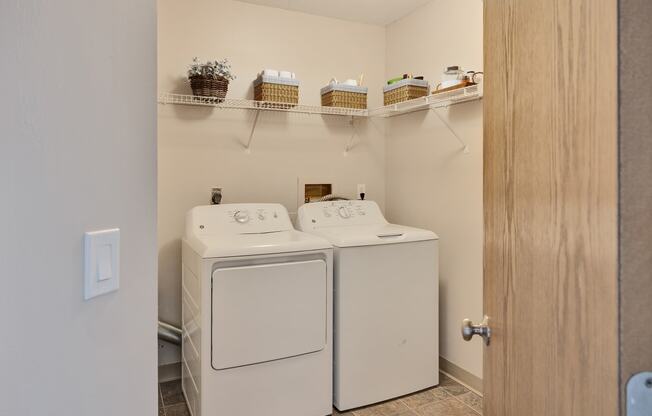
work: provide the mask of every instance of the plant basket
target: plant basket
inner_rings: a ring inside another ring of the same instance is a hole
[[[190,82],[193,94],[195,96],[215,98],[220,99],[220,100],[225,98],[228,90],[229,81],[224,78],[215,79],[196,76],[198,77],[191,77]]]

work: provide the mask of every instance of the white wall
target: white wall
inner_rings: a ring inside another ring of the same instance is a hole
[[[206,108],[159,105],[159,297],[161,318],[177,325],[180,321],[180,239],[183,233],[185,213],[194,206],[208,203],[212,185],[224,186],[224,202],[281,202],[292,212],[297,210],[297,178],[335,183],[337,193],[355,197],[357,183],[366,183],[367,196],[385,205],[385,142],[382,122],[363,120],[356,122],[356,145],[347,156],[343,156],[345,145],[352,133],[349,119],[344,117],[261,112],[250,155],[244,152],[243,143],[247,140],[254,114],[250,112]],[[385,28],[343,21],[227,0],[193,0],[192,5],[176,0],[159,0],[159,92],[191,92],[184,75],[194,55],[207,59],[229,58],[238,77],[230,86],[228,98],[253,98],[252,82],[262,68],[288,69],[296,73],[300,83],[300,103],[320,105],[319,89],[333,77],[340,79],[355,78],[362,72],[370,88],[369,105],[374,108],[382,104],[381,86],[385,75]]]
[[[19,0],[0,2],[0,127],[0,315],[3,319],[0,346],[0,415],[75,416],[155,415],[157,410],[156,381],[156,178],[155,47],[156,4],[153,0],[113,0],[109,2]],[[121,290],[89,301],[83,301],[82,276],[82,244],[84,231],[120,226],[122,239]]]
[[[474,102],[437,110],[469,146],[470,154],[463,154],[458,141],[432,111],[415,113],[389,119],[387,126],[387,214],[390,221],[431,229],[440,236],[440,355],[460,367],[478,376],[482,377],[482,350],[481,341],[463,342],[459,330],[463,318],[482,320],[482,266],[483,232],[482,187],[482,103]],[[424,76],[435,85],[440,78],[445,66],[459,65],[468,70],[481,70],[483,53],[482,32],[483,17],[482,2],[475,0],[462,3],[451,0],[434,0],[406,17],[387,27],[386,76],[392,78],[407,72]]]

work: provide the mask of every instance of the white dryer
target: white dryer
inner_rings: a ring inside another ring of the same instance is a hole
[[[332,414],[332,248],[326,240],[294,230],[285,207],[278,204],[226,204],[195,207],[187,214],[185,237],[182,244],[182,300],[183,304],[182,387],[193,416],[227,415],[232,416],[322,416]]]
[[[311,203],[300,206],[298,213],[299,229],[327,239],[334,245],[334,406],[342,411],[393,398],[437,385],[439,381],[438,366],[438,237],[431,231],[390,224],[385,219],[376,203],[371,201],[337,201]]]

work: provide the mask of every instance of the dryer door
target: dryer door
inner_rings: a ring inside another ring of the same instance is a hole
[[[248,365],[295,356],[322,350],[326,346],[327,304],[327,266],[324,260],[304,261],[222,268],[215,269],[212,278],[212,367],[217,370]]]

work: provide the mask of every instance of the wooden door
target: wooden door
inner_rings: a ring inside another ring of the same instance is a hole
[[[530,416],[543,415],[612,416],[618,413],[617,247],[617,0],[485,0],[484,173],[485,250],[484,303],[493,333],[490,347],[485,348],[484,382],[485,416]]]

